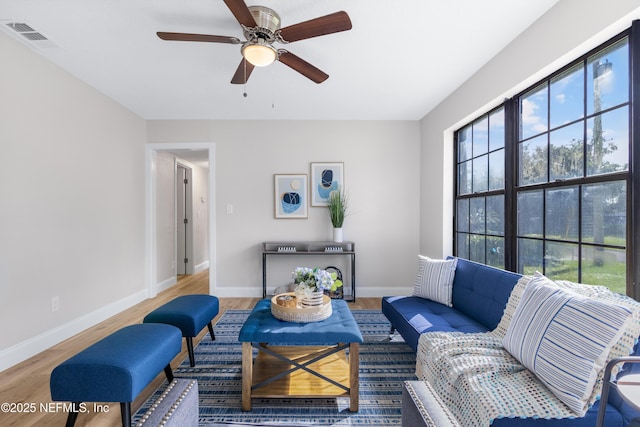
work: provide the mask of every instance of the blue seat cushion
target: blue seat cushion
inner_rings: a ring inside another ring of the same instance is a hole
[[[181,331],[183,337],[194,337],[219,313],[219,301],[217,297],[204,294],[192,294],[178,297],[158,308],[147,315],[142,322],[147,323],[163,323],[172,325],[178,327]]]
[[[427,299],[415,296],[388,296],[382,298],[382,311],[391,323],[402,336],[407,343],[416,351],[420,334],[427,332],[443,331],[472,333],[477,332],[487,332],[487,327],[456,309]]]
[[[597,415],[600,402],[599,400],[587,412],[584,417],[574,418],[553,419],[531,418],[503,418],[494,420],[491,424],[491,427],[586,427],[592,427],[596,426]],[[622,427],[628,424],[629,420],[624,421],[620,412],[612,404],[607,404],[604,427]]]
[[[239,342],[266,343],[274,345],[297,345],[301,346],[328,345],[340,343],[363,343],[363,338],[356,322],[345,300],[331,300],[332,306],[332,313],[330,317],[322,321],[305,323],[296,323],[283,321],[276,318],[271,314],[271,299],[263,299],[258,302],[242,327],[239,336]]]
[[[173,326],[164,324],[138,324],[125,327],[104,338],[57,366],[51,373],[50,384],[52,401],[87,402],[132,402],[135,398],[172,360],[181,351],[182,337],[179,329]]]
[[[485,326],[489,330],[495,329],[500,321],[509,298],[513,289],[522,275],[464,259],[458,259],[453,285],[452,298],[453,306],[461,312]]]

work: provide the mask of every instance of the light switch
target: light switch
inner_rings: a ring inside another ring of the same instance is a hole
[[[233,205],[231,204],[227,204],[226,207],[226,213],[229,214],[233,214]]]

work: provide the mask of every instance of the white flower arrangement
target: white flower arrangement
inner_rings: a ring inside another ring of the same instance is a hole
[[[342,281],[337,279],[337,275],[335,272],[331,273],[325,270],[317,268],[298,267],[291,273],[295,283],[298,284],[296,291],[307,292],[315,292],[334,291],[343,285]]]

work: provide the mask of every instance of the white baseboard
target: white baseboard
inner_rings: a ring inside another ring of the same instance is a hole
[[[385,296],[406,295],[411,295],[413,291],[413,286],[408,287],[397,287],[391,288],[369,287],[356,287],[356,299],[359,297],[370,297],[377,298]],[[262,297],[262,287],[249,286],[245,287],[237,287],[239,286],[230,287],[218,286],[214,294],[218,297],[232,297],[239,298],[244,297],[257,298]]]
[[[69,322],[44,332],[19,343],[4,350],[0,351],[0,372],[5,370],[79,333],[121,312],[146,299],[147,299],[147,293],[145,289],[134,294],[79,317]]]
[[[155,285],[155,290],[156,294],[165,290],[177,283],[177,278],[176,276],[172,276],[160,282]]]
[[[194,274],[196,274],[203,271],[208,269],[209,267],[209,262],[208,260],[200,264],[194,266]]]
[[[156,294],[168,289],[177,283],[177,276],[172,276],[159,282],[155,286],[155,290]],[[194,267],[194,274],[201,272],[209,268],[209,260],[195,266]]]
[[[235,298],[258,298],[262,297],[262,288],[255,287],[240,287],[236,286],[232,287],[227,287],[217,286],[214,295],[218,297]]]
[[[407,295],[411,295],[413,291],[413,286],[408,287],[403,287],[386,288],[374,287],[356,287],[356,297],[379,297],[390,296]]]

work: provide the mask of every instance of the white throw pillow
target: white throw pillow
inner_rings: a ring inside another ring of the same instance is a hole
[[[603,369],[605,361],[610,349],[619,339],[632,318],[632,312],[627,308],[595,300],[561,288],[540,273],[536,274],[526,287],[503,339],[503,347],[530,370],[561,400],[579,417],[583,416],[588,408],[588,401],[599,372]]]
[[[419,255],[419,263],[416,281],[414,286],[413,295],[432,300],[451,307],[452,305],[452,289],[457,263],[457,258],[446,260],[437,260]]]

